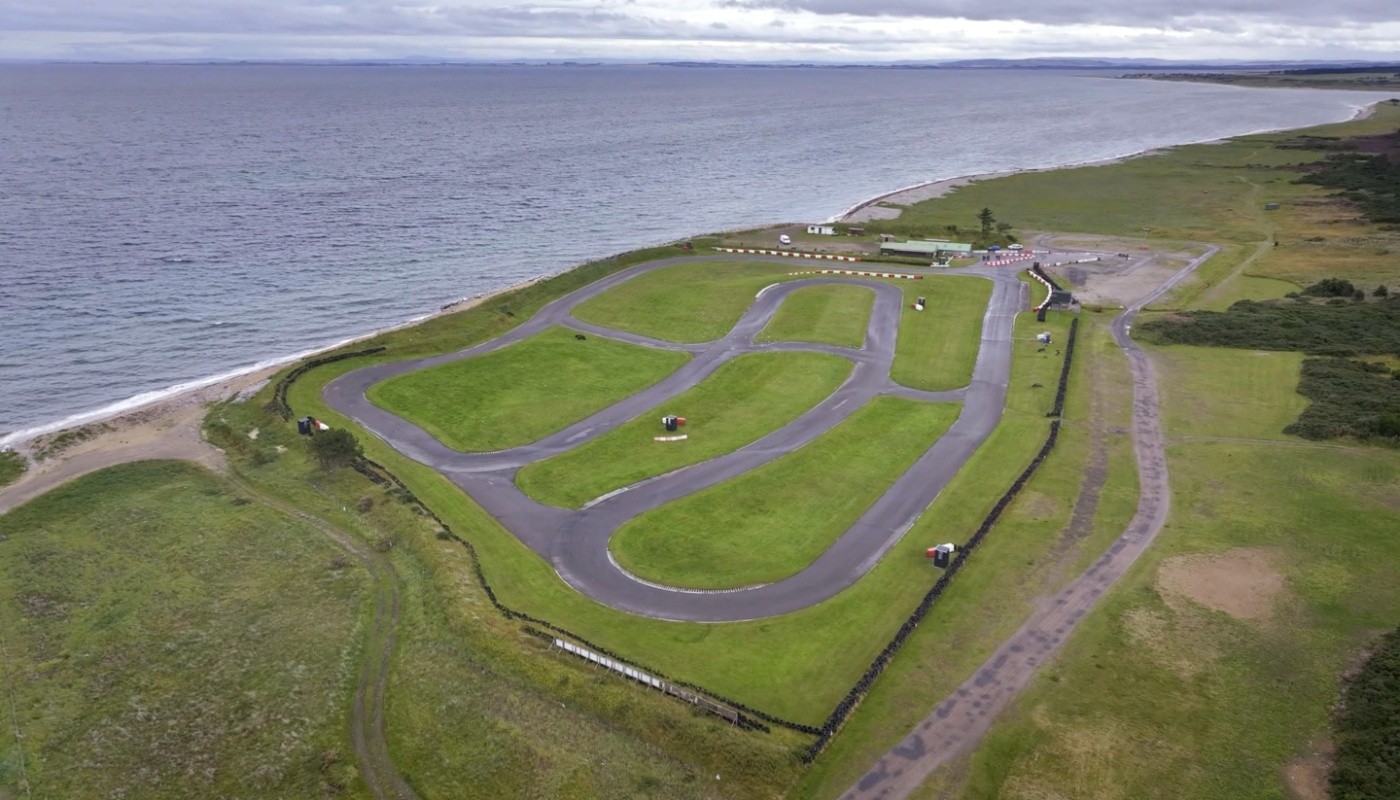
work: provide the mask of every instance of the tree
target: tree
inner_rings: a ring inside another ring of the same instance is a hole
[[[981,230],[983,234],[987,234],[991,229],[995,221],[994,215],[990,208],[984,207],[977,216],[981,226]]]
[[[1003,222],[997,222],[995,225],[996,230],[1000,233],[1005,234],[1012,230],[1013,226],[1009,223]]]
[[[1389,293],[1386,285],[1383,284],[1378,286],[1373,292],[1373,296],[1381,298],[1387,297]]]
[[[309,449],[318,461],[322,469],[329,472],[339,467],[351,465],[363,457],[363,449],[352,433],[342,429],[335,429],[315,434],[309,441]]]

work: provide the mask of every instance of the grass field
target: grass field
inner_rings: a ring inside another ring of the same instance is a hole
[[[799,572],[823,552],[953,423],[961,407],[948,404],[931,404],[891,397],[878,397],[819,439],[758,469],[632,519],[618,531],[609,545],[621,566],[646,579],[672,585],[702,588],[724,588],[773,582]]]
[[[1251,351],[1208,347],[1170,346],[1154,348],[1153,355],[1159,370],[1160,390],[1164,403],[1164,430],[1168,436],[1228,437],[1299,440],[1283,433],[1283,428],[1295,421],[1309,402],[1295,391],[1303,357],[1302,353]],[[1232,398],[1229,404],[1220,403],[1220,397]]]
[[[91,474],[0,517],[0,607],[3,611],[5,725],[0,726],[0,793],[7,797],[273,797],[368,796],[356,774],[347,725],[367,577],[318,532],[248,500],[222,480],[198,468],[175,462],[142,462]]]
[[[839,357],[813,353],[756,353],[743,355],[721,366],[710,377],[665,404],[565,454],[524,467],[517,475],[518,486],[539,501],[575,508],[612,490],[735,450],[785,425],[832,393],[851,373],[851,363]],[[659,418],[668,412],[685,416],[687,441],[658,443],[651,438],[661,432]]]
[[[824,343],[859,348],[864,342],[874,297],[873,290],[860,286],[827,285],[808,287],[794,291],[784,301],[766,328],[756,337],[756,341],[791,341]]]
[[[891,373],[893,380],[909,387],[934,391],[960,388],[970,381],[980,341],[982,321],[991,295],[991,281],[968,277],[940,276],[916,282],[902,282],[906,303],[900,319],[895,360]],[[910,307],[920,295],[927,298],[926,310],[918,313]]]
[[[1394,567],[1400,557],[1400,516],[1392,500],[1400,466],[1392,453],[1334,448],[1299,449],[1289,444],[1193,443],[1170,449],[1175,495],[1173,518],[1157,544],[1073,637],[1055,666],[1042,675],[992,734],[973,761],[964,797],[1033,797],[1061,795],[1124,798],[1149,796],[1167,785],[1177,798],[1288,797],[1281,768],[1325,736],[1342,671],[1377,631],[1393,624],[1400,611],[1400,587]],[[1158,579],[1164,560],[1182,554],[1215,555],[1241,549],[1262,554],[1283,581],[1264,619],[1240,619],[1163,589]],[[1221,407],[1231,398],[1215,395]]]
[[[751,305],[758,291],[775,282],[795,279],[788,275],[792,266],[736,261],[717,261],[677,265],[648,272],[609,290],[575,308],[574,316],[588,322],[675,342],[703,342],[721,338],[729,332]]]
[[[538,440],[663,379],[689,359],[686,353],[642,347],[595,336],[579,341],[571,331],[553,327],[534,336],[485,355],[421,370],[384,381],[370,388],[368,396],[376,404],[419,425],[449,446],[462,451],[489,451],[506,449]]]

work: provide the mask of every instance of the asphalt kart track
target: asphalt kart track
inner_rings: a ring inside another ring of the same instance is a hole
[[[791,259],[707,255],[655,261],[625,269],[544,306],[534,317],[504,335],[471,348],[434,357],[370,365],[335,379],[323,389],[324,401],[402,453],[437,470],[463,489],[526,545],[552,563],[561,578],[584,595],[609,606],[647,617],[702,622],[740,621],[789,613],[824,601],[856,582],[897,542],[1000,422],[1006,400],[1015,315],[1027,305],[1028,290],[1015,278],[1020,265],[948,271],[990,280],[995,284],[983,323],[981,344],[970,385],[954,392],[925,392],[897,385],[889,379],[903,297],[900,287],[886,282],[842,277],[802,279],[777,283],[762,290],[734,328],[723,338],[704,344],[676,344],[585,323],[571,317],[573,307],[647,271],[678,264],[719,260],[768,261],[793,266]],[[663,586],[643,580],[621,569],[610,556],[608,542],[617,529],[634,517],[764,465],[825,433],[879,394],[963,403],[958,420],[828,550],[799,573],[775,583],[721,590],[698,590]],[[462,453],[447,447],[418,426],[370,403],[365,393],[375,383],[420,369],[485,354],[558,325],[635,344],[691,352],[695,357],[666,379],[546,438],[514,449],[488,453]],[[683,393],[740,353],[811,350],[840,356],[855,363],[849,379],[830,396],[791,423],[736,451],[612,492],[575,511],[538,503],[517,488],[514,475],[523,466],[570,450]],[[802,287],[833,283],[865,285],[877,293],[863,346],[859,349],[817,344],[753,342],[789,294]]]

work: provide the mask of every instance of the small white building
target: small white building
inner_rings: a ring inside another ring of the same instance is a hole
[[[809,225],[806,230],[808,234],[829,235],[837,235],[837,232],[833,225]]]

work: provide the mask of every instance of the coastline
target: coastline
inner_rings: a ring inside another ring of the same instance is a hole
[[[1205,139],[1183,142],[1165,147],[1155,147],[1108,158],[1050,166],[969,174],[921,182],[875,196],[854,205],[837,215],[828,218],[827,222],[865,222],[874,220],[898,218],[902,210],[879,205],[885,203],[907,205],[941,197],[958,188],[980,181],[1018,175],[1111,165],[1154,154],[1170,148],[1221,142],[1227,139],[1292,130],[1297,128],[1269,128],[1250,131],[1230,137]],[[1378,99],[1370,103],[1355,107],[1351,117],[1337,122],[1361,120],[1374,115],[1377,105],[1386,100]],[[1244,90],[1264,87],[1236,87]]]
[[[286,365],[389,332],[409,328],[436,317],[473,308],[493,298],[577,268],[577,265],[446,304],[436,311],[416,316],[402,322],[356,335],[310,349],[267,359],[208,377],[179,383],[163,389],[148,391],[92,410],[0,435],[0,451],[13,450],[32,460],[35,452],[59,434],[77,429],[104,428],[87,440],[95,442],[163,416],[176,415],[193,406],[204,407],[235,395],[249,396],[263,386],[269,378]],[[1018,175],[1109,165],[1147,156],[1166,148],[1156,147],[1108,158],[1050,166],[978,173],[920,182],[861,201],[827,220],[849,222],[897,218],[902,210],[880,206],[887,201],[905,205],[937,198],[974,182]],[[1363,119],[1373,114],[1381,99],[1356,108],[1350,120]],[[1174,147],[1225,141],[1217,138],[1178,143]],[[1293,129],[1275,128],[1246,132],[1229,138]],[[20,485],[26,478],[0,491]]]
[[[62,432],[92,427],[107,426],[120,429],[142,424],[163,413],[175,413],[192,404],[208,405],[234,395],[248,396],[259,390],[275,374],[287,365],[386,333],[411,327],[440,316],[470,309],[487,302],[495,297],[530,285],[552,276],[544,275],[446,304],[437,311],[416,316],[402,322],[287,355],[275,357],[204,378],[184,382],[162,389],[149,391],[94,409],[70,415],[61,419],[22,429],[0,436],[0,451],[12,450],[31,458],[36,450]]]

